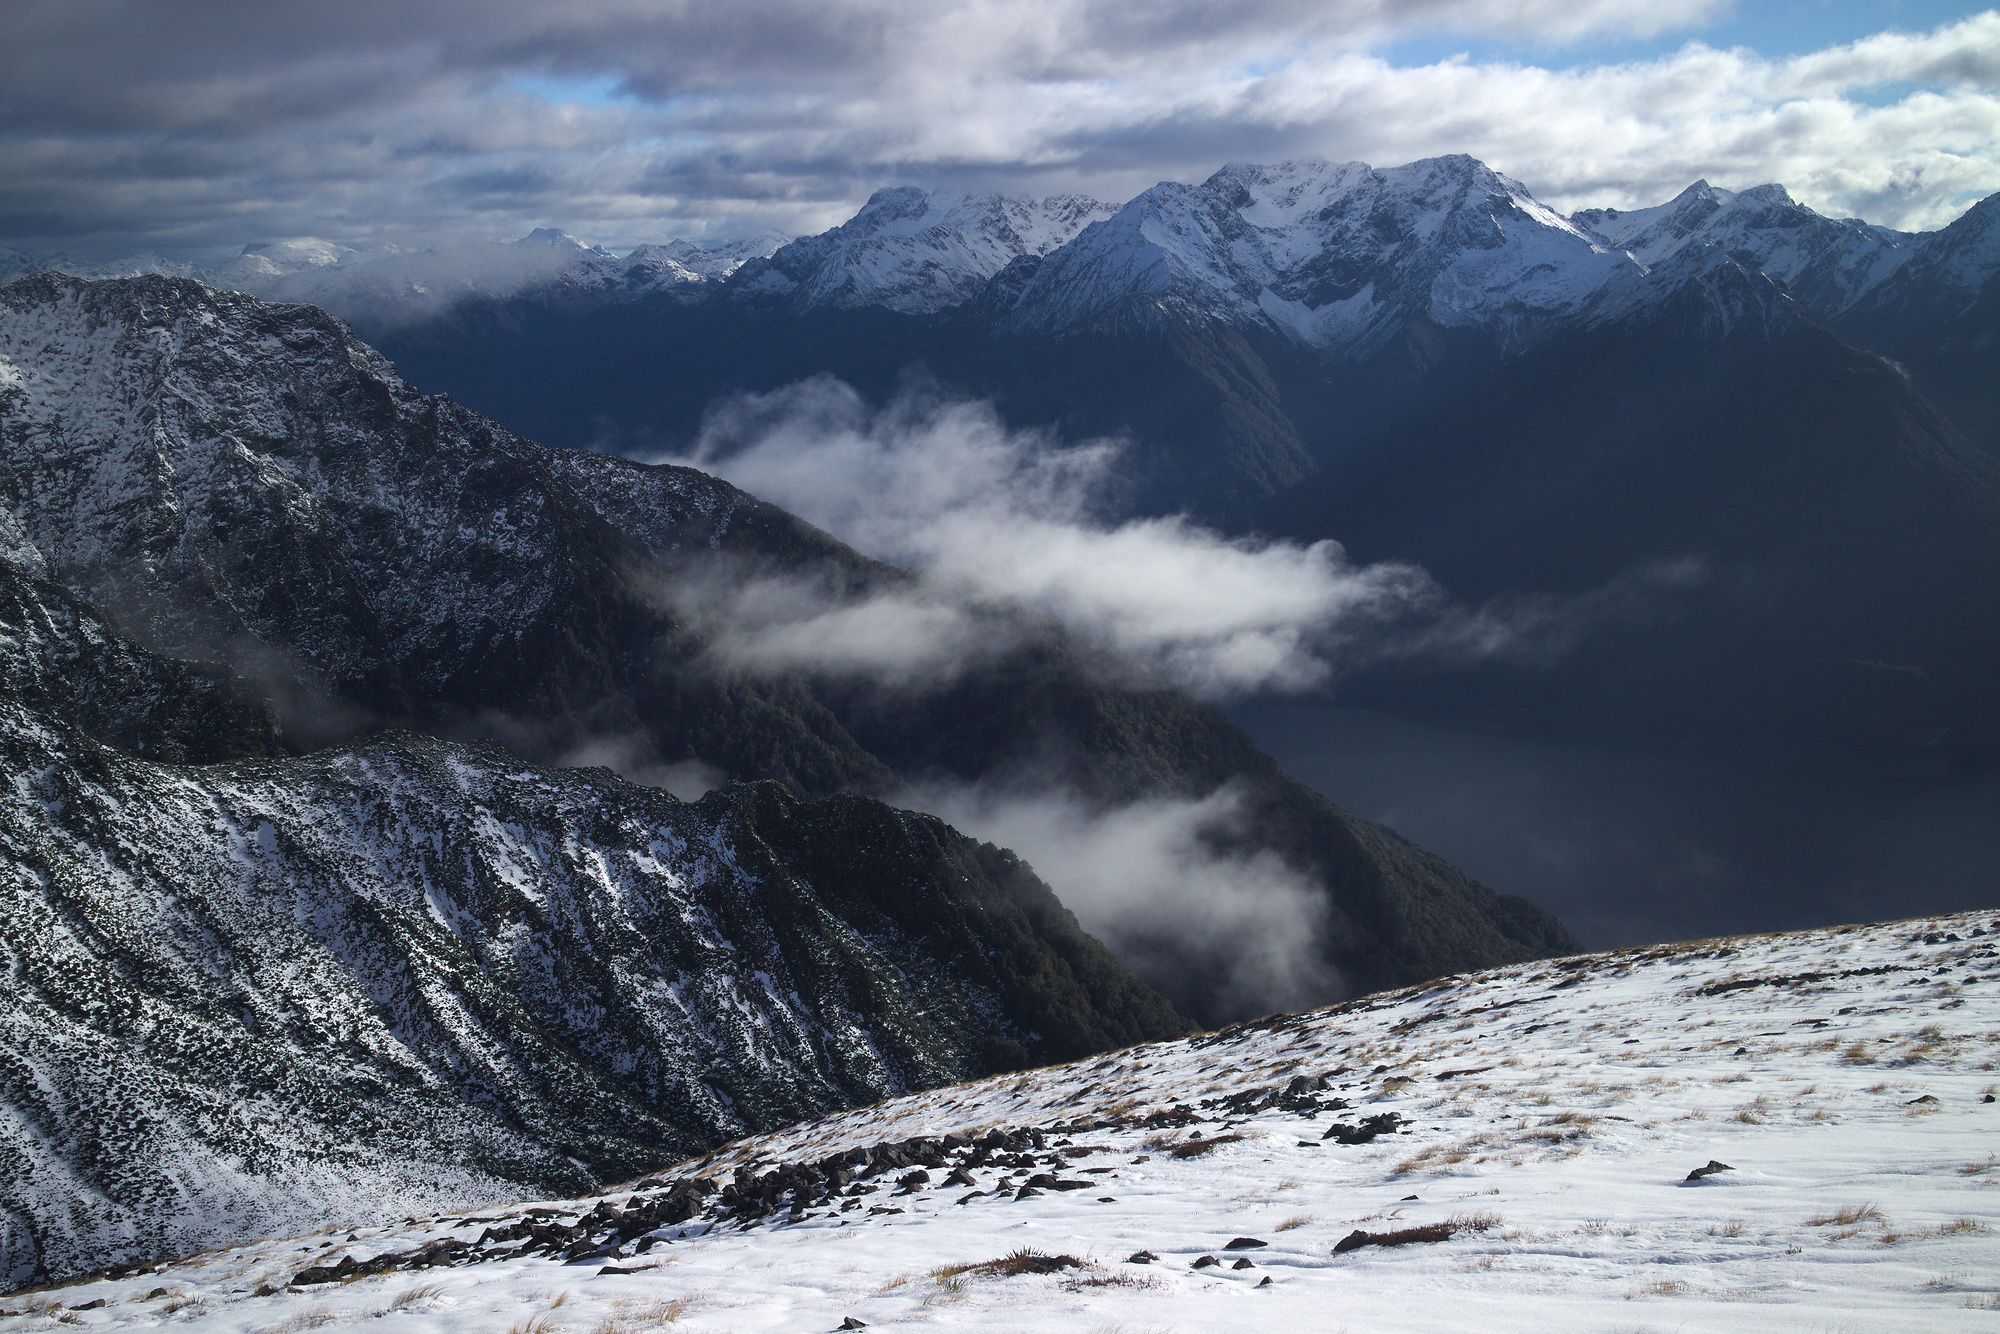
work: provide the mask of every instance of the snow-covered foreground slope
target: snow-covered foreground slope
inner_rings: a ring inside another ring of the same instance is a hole
[[[2000,1296],[1992,1231],[2000,1219],[1993,1094],[2000,1021],[2000,914],[1983,914],[1666,946],[1499,969],[1053,1068],[909,1096],[751,1139],[599,1199],[497,1207],[382,1229],[294,1237],[5,1302],[10,1330],[145,1324],[265,1332],[351,1324],[392,1331],[832,1330],[852,1319],[868,1326],[1048,1330],[1928,1330],[1983,1328]]]

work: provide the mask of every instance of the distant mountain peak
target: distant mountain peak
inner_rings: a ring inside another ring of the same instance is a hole
[[[1113,206],[1072,194],[1038,199],[991,194],[932,193],[909,185],[877,190],[853,218],[831,230],[791,242],[765,259],[746,264],[735,280],[735,291],[749,298],[782,299],[803,308],[879,306],[905,313],[935,313],[960,306],[978,295],[995,275],[1019,258],[1045,254],[1070,240],[1091,223],[1112,216]]]
[[[1450,155],[1387,169],[1308,158],[1270,165],[1231,163],[1197,187],[1168,182],[1143,193],[1110,220],[1050,256],[1029,280],[1010,287],[1006,326],[1055,334],[1181,319],[1259,326],[1335,356],[1362,357],[1418,315],[1446,325],[1482,324],[1513,339],[1581,304],[1611,268],[1628,263],[1533,197],[1524,187],[1467,155]]]

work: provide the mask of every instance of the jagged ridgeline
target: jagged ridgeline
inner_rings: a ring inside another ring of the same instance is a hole
[[[1186,1026],[1165,998],[1119,966],[1014,856],[856,793],[941,771],[976,777],[1033,759],[1103,802],[1238,783],[1248,811],[1237,837],[1285,856],[1324,885],[1330,960],[1361,988],[1574,947],[1553,917],[1487,889],[1291,781],[1211,709],[1078,656],[1053,628],[1005,611],[1016,646],[945,688],[892,690],[731,668],[711,651],[715,608],[688,610],[687,589],[779,570],[851,596],[911,581],[704,474],[537,446],[444,399],[421,397],[333,317],[163,277],[97,283],[41,273],[0,288],[0,741],[11,786],[0,814],[5,1039],[0,1039],[0,1233],[13,1279],[322,1222],[613,1181],[740,1133],[908,1089],[1129,1044]],[[744,782],[691,804],[599,769],[540,766],[610,736],[646,763],[696,762]],[[1200,1007],[1204,978],[1170,978]]]

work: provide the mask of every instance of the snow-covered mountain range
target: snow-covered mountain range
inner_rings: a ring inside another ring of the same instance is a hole
[[[1484,972],[1057,1066],[902,1097],[755,1137],[601,1194],[414,1215],[373,1228],[334,1226],[5,1301],[19,1329],[140,1328],[192,1319],[230,1331],[359,1322],[388,1333],[506,1328],[790,1331],[904,1327],[1046,1331],[1175,1328],[1233,1331],[1351,1327],[1389,1334],[1678,1328],[1693,1334],[1784,1334],[1806,1328],[1912,1333],[1976,1327],[2000,1302],[1988,1263],[2000,1217],[2000,1174],[1994,1156],[2000,919],[1989,913],[1659,946]]]
[[[908,186],[878,190],[848,223],[795,241],[772,234],[706,248],[682,239],[617,256],[546,228],[510,245],[357,251],[317,240],[256,245],[212,271],[146,256],[103,266],[47,265],[92,278],[169,272],[277,300],[313,301],[350,318],[395,322],[441,313],[462,300],[564,292],[617,302],[655,295],[779,302],[790,308],[882,309],[925,316],[965,310],[1002,332],[1066,335],[1143,329],[1186,319],[1270,332],[1337,359],[1366,358],[1415,316],[1447,328],[1481,329],[1518,348],[1560,329],[1615,321],[1663,301],[1722,262],[1768,278],[1822,319],[1846,312],[1909,263],[1932,280],[1978,287],[2000,264],[2000,243],[1982,229],[1918,235],[1815,213],[1774,183],[1735,193],[1699,181],[1668,202],[1641,210],[1586,209],[1565,217],[1536,200],[1524,185],[1458,154],[1385,169],[1313,159],[1225,166],[1200,184],[1161,183],[1120,207],[1077,196],[1037,198],[934,193]],[[16,253],[0,257],[0,279],[36,265]]]
[[[631,300],[651,294],[693,295],[725,279],[749,260],[770,254],[788,239],[773,232],[707,247],[682,239],[662,245],[641,245],[621,257],[553,228],[540,228],[507,245],[451,243],[415,249],[386,245],[361,250],[316,239],[251,244],[235,257],[211,268],[145,254],[102,264],[78,264],[59,257],[37,262],[18,252],[0,252],[0,280],[42,268],[95,280],[156,274],[192,278],[218,288],[248,293],[270,300],[317,304],[352,320],[397,325],[441,315],[469,300],[501,300],[524,293],[598,300]]]

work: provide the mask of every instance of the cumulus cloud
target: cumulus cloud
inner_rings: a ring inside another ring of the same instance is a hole
[[[1227,786],[1196,800],[1156,799],[1104,810],[1062,791],[991,785],[920,785],[893,795],[894,804],[932,812],[962,831],[1015,850],[1054,888],[1086,929],[1108,945],[1127,966],[1193,1016],[1210,1023],[1331,1002],[1346,994],[1346,984],[1322,956],[1332,924],[1324,890],[1271,851],[1233,852],[1224,849],[1242,819],[1242,794]]]
[[[1013,647],[1030,628],[1016,608],[1029,608],[1066,628],[1075,641],[1112,648],[1115,661],[1146,664],[1177,684],[1210,698],[1320,687],[1344,665],[1392,657],[1456,663],[1497,657],[1542,661],[1559,655],[1594,624],[1632,614],[1702,576],[1691,562],[1645,568],[1580,598],[1521,597],[1476,608],[1456,604],[1423,570],[1403,563],[1353,565],[1337,542],[1298,543],[1227,537],[1183,517],[1120,518],[1116,511],[1117,440],[1066,446],[1041,432],[1009,430],[990,405],[913,390],[878,411],[839,381],[822,376],[769,394],[741,396],[712,409],[688,461],[820,525],[872,557],[923,572],[923,578],[858,594],[795,578],[735,573],[678,584],[683,609],[705,615],[716,650],[733,666],[767,670],[802,668],[905,686],[944,681]]]
[[[1075,190],[1121,199],[1162,178],[1200,178],[1222,162],[1311,154],[1388,165],[1446,151],[1478,155],[1562,207],[1657,203],[1700,175],[1732,188],[1779,180],[1813,206],[1900,226],[1939,226],[1974,196],[2000,188],[2000,14],[1988,12],[1920,34],[1887,34],[1782,60],[1695,44],[1653,59],[1583,66],[1455,59],[1403,68],[1381,55],[1385,41],[1438,32],[1549,42],[1689,29],[1724,8],[1710,0],[1635,6],[1603,0],[1265,0],[1131,5],[1118,0],[753,0],[733,4],[595,0],[554,7],[509,0],[356,0],[332,23],[318,10],[217,0],[163,8],[127,0],[29,0],[0,9],[0,238],[103,258],[149,247],[183,254],[305,234],[353,242],[506,237],[549,222],[605,244],[831,226],[884,183]]]

